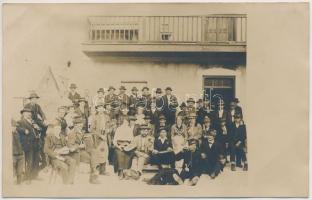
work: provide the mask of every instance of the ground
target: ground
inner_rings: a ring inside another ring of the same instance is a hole
[[[151,186],[142,181],[143,178],[148,178],[153,176],[155,172],[148,172],[144,173],[140,180],[136,181],[132,180],[119,180],[117,176],[113,172],[112,165],[107,168],[109,175],[98,177],[102,184],[93,185],[88,182],[89,174],[88,165],[82,163],[77,173],[74,185],[63,185],[61,181],[61,177],[57,176],[55,180],[48,183],[51,175],[51,170],[39,173],[40,180],[36,180],[32,181],[31,185],[27,185],[24,183],[18,186],[11,183],[12,185],[11,190],[14,191],[15,196],[42,196],[40,197],[49,196],[73,196],[71,197],[88,196],[93,197],[98,196],[102,197],[119,196],[127,197],[134,196],[142,197],[151,196],[165,197],[174,196],[186,197],[187,196],[222,196],[222,192],[225,188],[242,189],[246,186],[248,179],[248,173],[239,168],[235,171],[230,170],[229,166],[225,167],[224,172],[220,174],[217,178],[212,180],[208,175],[202,175],[197,185],[195,186],[188,186],[187,184],[175,186],[168,185],[164,186]]]

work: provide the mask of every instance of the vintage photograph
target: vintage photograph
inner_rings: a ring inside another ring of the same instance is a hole
[[[245,114],[247,105],[246,92],[248,69],[246,58],[248,54],[247,28],[248,16],[246,12],[232,12],[228,9],[215,9],[206,4],[207,9],[201,9],[200,5],[188,4],[185,11],[175,4],[92,4],[6,4],[3,9],[4,49],[4,72],[15,76],[6,76],[4,84],[9,84],[8,89],[4,91],[6,108],[4,122],[11,133],[6,132],[10,146],[6,145],[5,153],[8,159],[4,160],[6,174],[3,184],[15,191],[30,196],[51,196],[42,191],[58,188],[63,192],[75,191],[72,196],[79,196],[81,189],[88,193],[97,187],[97,195],[105,197],[109,189],[122,190],[114,196],[127,196],[127,188],[151,188],[158,191],[160,196],[164,197],[168,194],[160,192],[172,188],[177,191],[188,190],[200,190],[203,194],[206,189],[219,190],[225,185],[236,185],[242,187],[247,184],[249,171],[255,166],[247,166],[250,155],[248,151],[248,119]],[[184,196],[181,192],[176,196]]]

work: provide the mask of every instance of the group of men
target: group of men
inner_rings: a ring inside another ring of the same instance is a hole
[[[60,105],[58,109],[58,115],[48,123],[44,113],[37,101],[40,97],[35,93],[30,94],[29,101],[21,111],[21,120],[12,122],[13,130],[13,158],[14,172],[17,184],[21,184],[23,180],[28,184],[34,179],[38,178],[39,171],[51,165],[61,176],[64,184],[73,184],[76,170],[82,162],[88,163],[90,167],[89,183],[99,184],[98,175],[107,175],[106,166],[112,164],[120,179],[139,179],[143,173],[144,167],[148,164],[157,166],[158,171],[154,177],[145,181],[149,184],[183,184],[186,180],[191,185],[196,185],[202,173],[208,174],[214,180],[228,163],[234,172],[238,166],[247,172],[248,167],[246,154],[247,150],[246,127],[243,120],[243,114],[237,98],[233,99],[227,106],[221,98],[213,111],[207,98],[195,100],[190,98],[180,104],[176,96],[172,94],[172,87],[166,87],[164,95],[161,88],[156,88],[156,94],[152,95],[148,87],[143,87],[140,92],[136,87],[132,87],[130,96],[126,94],[126,87],[121,86],[117,95],[115,87],[109,86],[107,94],[103,88],[99,88],[95,98],[83,97],[78,93],[76,84],[71,84],[68,97],[71,101],[71,105]]]

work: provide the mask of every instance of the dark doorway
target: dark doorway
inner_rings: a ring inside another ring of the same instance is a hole
[[[235,76],[204,76],[203,78],[203,82],[204,98],[205,98],[209,99],[211,108],[214,111],[218,102],[219,101],[223,100],[225,104],[226,107],[235,96]]]

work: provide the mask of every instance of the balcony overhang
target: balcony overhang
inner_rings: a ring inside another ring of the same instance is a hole
[[[236,42],[232,44],[230,43],[208,43],[210,44],[204,43],[138,43],[106,43],[92,42],[82,43],[83,48],[83,52],[89,55],[96,54],[96,55],[108,53],[135,52],[161,52],[165,53],[166,52],[171,53],[188,52],[193,53],[214,52],[246,52],[246,43],[240,43]]]

